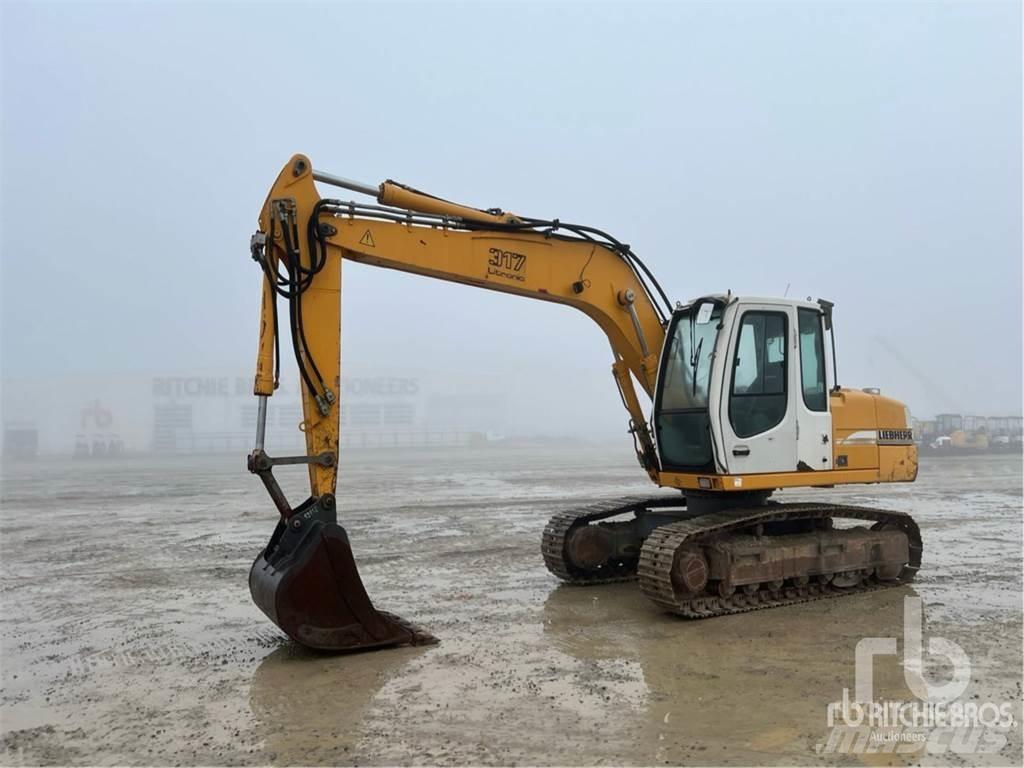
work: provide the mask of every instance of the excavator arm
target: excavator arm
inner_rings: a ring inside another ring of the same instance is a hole
[[[262,207],[259,230],[252,238],[252,255],[264,272],[259,341],[254,390],[259,402],[257,442],[248,467],[263,480],[282,517],[278,529],[250,573],[250,586],[257,604],[288,634],[307,645],[326,648],[354,648],[416,641],[424,635],[400,620],[375,611],[362,588],[344,529],[337,525],[334,500],[338,466],[342,263],[344,259],[575,307],[592,319],[608,337],[613,355],[612,372],[623,399],[640,462],[656,482],[658,469],[654,446],[634,381],[652,398],[670,305],[658,284],[627,246],[593,228],[462,206],[389,181],[375,187],[314,171],[307,157],[296,154],[282,170]],[[272,457],[265,450],[266,403],[278,384],[285,323],[301,377],[306,456]],[[273,476],[273,467],[282,464],[308,464],[311,495],[302,505],[291,506]],[[374,197],[374,204],[319,197],[315,181]],[[333,579],[335,593],[322,586]]]

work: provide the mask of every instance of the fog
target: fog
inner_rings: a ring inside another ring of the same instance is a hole
[[[249,257],[248,241],[267,190],[291,153],[305,152],[319,169],[375,184],[389,177],[459,202],[594,225],[630,243],[676,301],[712,292],[823,297],[835,302],[840,384],[879,387],[925,417],[945,410],[994,416],[1021,411],[1021,14],[1017,3],[859,3],[371,5],[2,5],[2,331],[3,419],[42,422],[65,410],[71,420],[98,397],[111,409],[134,381],[143,399],[157,378],[252,376],[261,274]],[[358,377],[416,379],[440,397],[493,397],[505,433],[602,436],[624,432],[626,418],[609,372],[612,353],[596,325],[571,309],[349,263],[344,266],[343,364]],[[120,431],[142,434],[153,416],[143,407],[122,406]]]

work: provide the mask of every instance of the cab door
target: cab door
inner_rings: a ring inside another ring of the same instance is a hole
[[[729,474],[735,475],[795,471],[797,467],[797,426],[796,393],[801,389],[798,379],[796,317],[793,305],[742,303],[736,307],[730,338],[728,362],[723,379],[719,408],[721,429]]]
[[[822,312],[818,308],[796,307],[799,353],[800,391],[797,401],[798,423],[797,433],[798,459],[798,469],[805,471],[812,470],[828,470],[832,468],[833,448],[831,444],[832,426],[826,377],[826,363]]]

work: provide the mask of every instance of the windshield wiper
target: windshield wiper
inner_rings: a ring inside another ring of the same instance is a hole
[[[703,337],[701,337],[697,344],[696,349],[694,349],[690,362],[692,371],[692,395],[695,396],[697,387],[697,370],[699,365],[700,357],[703,341]]]

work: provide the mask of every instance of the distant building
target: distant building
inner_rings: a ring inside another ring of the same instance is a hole
[[[36,458],[39,451],[39,434],[35,424],[22,422],[9,422],[4,424],[3,443],[3,458],[9,460],[30,460]]]
[[[989,417],[987,421],[987,427],[990,434],[995,435],[1008,435],[1010,426],[1010,417]]]
[[[102,374],[79,377],[75,389],[86,394],[82,399],[65,397],[63,380],[43,377],[5,378],[1,390],[3,415],[17,415],[24,423],[4,422],[3,453],[9,457],[42,454],[88,457],[144,452],[171,453],[202,451],[249,452],[256,435],[257,402],[252,393],[252,375],[203,374]],[[459,375],[413,371],[362,376],[350,365],[339,383],[341,446],[398,446],[466,444],[480,435],[500,435],[506,432],[505,410],[509,399],[501,378],[485,373]],[[268,452],[279,455],[303,452],[306,444],[300,428],[304,418],[297,384],[283,375],[284,381],[268,402],[266,442]]]
[[[914,434],[916,440],[930,440],[939,434],[938,429],[938,422],[935,420],[923,420],[914,418],[912,421],[912,427]]]
[[[1005,436],[1009,437],[1020,436],[1022,433],[1022,416],[999,416],[987,418],[987,434],[994,436]]]
[[[988,432],[988,420],[986,417],[973,415],[962,416],[962,430],[969,433],[984,432]]]
[[[949,435],[954,432],[963,430],[963,417],[959,414],[950,414],[939,414],[936,416],[937,430],[941,435]]]

